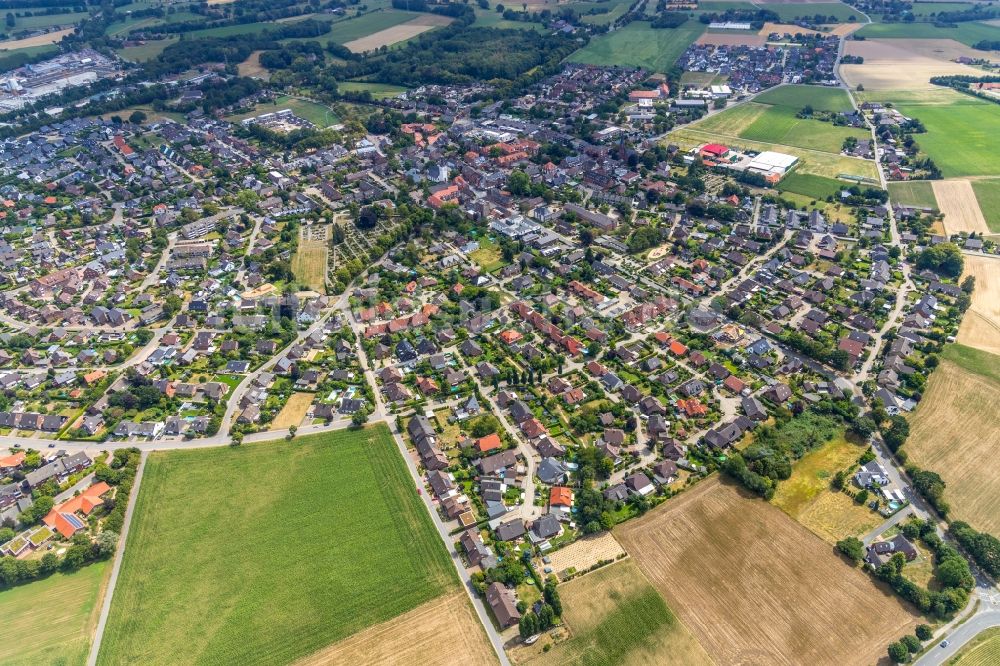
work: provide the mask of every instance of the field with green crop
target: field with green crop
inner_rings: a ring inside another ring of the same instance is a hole
[[[102,587],[105,583],[109,562],[97,562],[70,574],[57,573],[47,578],[0,592],[0,645],[4,646],[0,656],[0,664],[11,666],[71,665],[85,663],[96,622],[96,613]]]
[[[359,17],[333,24],[331,32],[322,37],[322,41],[341,43],[349,42],[406,22],[420,16],[420,14],[392,9],[363,15]]]
[[[758,103],[788,108],[798,111],[808,105],[817,111],[847,112],[853,109],[848,93],[844,89],[811,85],[784,85],[764,92],[753,99]]]
[[[547,30],[544,24],[533,22],[508,20],[503,18],[502,14],[498,13],[492,9],[480,9],[476,8],[475,13],[476,19],[473,24],[473,27],[482,27],[504,29],[514,29],[533,30],[539,32],[543,32]]]
[[[152,453],[149,457],[98,662],[102,664],[232,663],[249,664],[285,664],[357,632],[397,616],[458,587],[455,572],[387,427],[382,423],[361,431],[343,430],[299,438],[233,447]]]
[[[30,11],[36,14],[32,16],[16,16],[13,28],[9,30],[15,31],[48,27],[56,25],[66,27],[74,25],[88,15],[87,12],[73,12],[54,14],[42,14],[39,9],[29,10],[16,10],[5,10],[5,14],[9,11],[16,15],[26,11]]]
[[[926,133],[913,135],[923,152],[933,159],[946,178],[966,176],[994,176],[1000,173],[1000,153],[997,149],[997,138],[1000,134],[1000,111],[995,104],[967,96],[962,96],[947,104],[919,104],[915,103],[897,104],[897,108],[904,114],[919,119],[926,129]]]
[[[170,37],[162,39],[145,41],[145,43],[137,46],[124,47],[116,50],[120,57],[126,60],[139,63],[147,61],[157,57],[171,44],[179,39],[176,37]]]
[[[937,202],[935,198],[931,181],[888,182],[888,190],[893,203],[923,208],[937,208]]]
[[[957,655],[947,662],[949,666],[988,666],[1000,663],[1000,627],[993,627],[982,632],[965,645]]]
[[[841,190],[845,188],[848,184],[829,178],[803,173],[793,172],[782,179],[778,186],[779,190],[801,194],[816,200],[824,199],[828,196],[836,195]]]
[[[821,15],[825,17],[834,16],[839,22],[848,22],[853,16],[855,21],[860,20],[861,12],[846,4],[838,2],[808,3],[790,3],[781,3],[759,4],[759,8],[775,12],[784,22],[800,17],[806,17],[811,18],[817,15]]]
[[[587,46],[575,52],[568,58],[570,61],[598,65],[623,65],[643,67],[655,72],[665,73],[671,68],[676,60],[692,42],[704,32],[706,25],[690,20],[677,29],[652,29],[647,22],[634,21],[623,28],[591,39]]]
[[[338,90],[346,92],[358,92],[369,91],[375,99],[382,99],[395,96],[401,93],[406,92],[407,88],[390,84],[361,81],[346,81],[338,83]]]
[[[1000,234],[1000,180],[979,180],[971,182],[981,211],[986,220],[988,227],[993,233]]]
[[[970,46],[982,40],[1000,40],[1000,27],[978,22],[966,22],[960,23],[955,27],[936,27],[933,23],[921,22],[914,23],[872,23],[861,28],[856,34],[870,39],[879,38],[936,39],[953,39]]]

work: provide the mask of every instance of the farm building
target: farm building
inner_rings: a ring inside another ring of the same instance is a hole
[[[794,156],[771,151],[765,151],[756,156],[750,163],[747,168],[752,171],[756,171],[766,174],[775,174],[779,176],[785,175],[797,162],[798,158]]]

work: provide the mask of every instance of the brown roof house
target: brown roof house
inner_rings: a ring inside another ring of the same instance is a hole
[[[513,593],[500,583],[494,582],[487,588],[486,599],[500,628],[506,628],[519,623],[521,615],[517,609]]]

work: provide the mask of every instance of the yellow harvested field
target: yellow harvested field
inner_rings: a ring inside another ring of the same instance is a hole
[[[850,34],[859,28],[863,24],[853,23],[838,24],[831,30],[827,32],[823,32],[802,27],[792,24],[769,22],[765,22],[759,33],[760,36],[766,37],[773,33],[793,35],[799,34],[808,35],[831,35],[842,36]]]
[[[298,427],[301,423],[313,401],[313,394],[309,393],[299,392],[291,395],[285,405],[273,420],[270,425],[270,430],[275,430],[286,429],[293,425]]]
[[[616,560],[626,552],[610,532],[606,532],[595,535],[584,537],[569,545],[550,554],[551,561],[550,566],[559,578],[564,578],[567,571],[571,568],[578,572],[585,571],[599,562]]]
[[[972,305],[963,318],[957,338],[959,343],[996,354],[1000,354],[1000,259],[988,257],[967,256],[964,259],[964,276],[971,275],[975,277],[975,288],[972,295]]]
[[[970,180],[957,179],[955,180],[939,180],[931,181],[934,194],[939,206],[940,211],[944,214],[944,225],[949,235],[964,232],[975,232],[979,234],[989,234],[990,230],[980,208]]]
[[[436,27],[447,25],[452,21],[449,17],[431,14],[426,14],[405,23],[382,30],[367,36],[344,43],[343,45],[356,54],[374,50],[384,46],[390,46],[399,42],[407,40],[417,36]]]
[[[321,293],[325,292],[325,284],[328,265],[329,250],[327,240],[329,236],[329,225],[318,225],[302,229],[298,246],[292,265],[292,269],[296,279],[304,285]]]
[[[13,50],[24,48],[42,46],[57,43],[64,37],[74,32],[74,28],[67,28],[61,30],[45,33],[22,39],[14,40],[0,41],[0,51]]]
[[[879,589],[867,574],[846,564],[827,544],[772,505],[714,477],[614,531],[618,539],[668,603],[718,664],[873,664],[885,653],[886,637],[910,633],[920,618],[891,592]]]
[[[362,631],[346,639],[296,662],[296,666],[323,666],[337,664],[382,664],[406,666],[444,666],[455,664],[474,666],[490,666],[499,662],[465,593],[461,591],[439,597],[393,619]]]
[[[864,63],[859,65],[841,65],[840,74],[849,87],[855,88],[860,84],[867,90],[934,90],[939,88],[929,83],[932,76],[959,75],[982,76],[982,71],[973,67],[952,62],[952,58],[976,52],[953,40],[868,39],[861,41],[845,41],[845,54],[864,57]]]
[[[942,360],[940,366],[932,373],[922,399],[910,419],[910,434],[905,447],[910,459],[920,467],[938,472],[947,485],[945,497],[951,505],[951,518],[965,521],[981,530],[1000,534],[1000,458],[995,454],[1000,448],[1000,384],[988,378],[969,371],[950,361]]]

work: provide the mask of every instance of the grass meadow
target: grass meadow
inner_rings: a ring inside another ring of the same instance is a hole
[[[830,178],[804,173],[793,172],[781,180],[777,189],[804,195],[815,200],[822,200],[829,196],[835,195],[848,184]]]
[[[926,39],[953,39],[964,44],[971,46],[980,41],[987,40],[993,41],[1000,40],[1000,27],[978,22],[966,22],[960,23],[955,27],[937,27],[932,23],[926,22],[900,23],[875,23],[869,24],[860,29],[857,34],[869,39],[884,38]]]
[[[844,89],[811,85],[784,85],[764,92],[755,98],[755,102],[788,108],[798,111],[808,104],[818,111],[845,112],[849,111],[853,108],[848,94]]]
[[[982,632],[964,646],[960,652],[948,662],[949,666],[989,666],[1000,662],[1000,627],[993,627]]]
[[[788,21],[800,17],[813,17],[817,15],[836,17],[839,21],[846,22],[853,16],[857,20],[861,19],[861,12],[848,5],[840,2],[802,3],[783,3],[764,3],[757,5],[758,8],[776,12],[783,21]]]
[[[991,232],[1000,234],[1000,180],[978,180],[972,182],[972,186],[981,211]]]
[[[57,573],[47,578],[0,592],[0,645],[5,646],[0,656],[0,664],[7,666],[38,666],[73,665],[85,663],[96,624],[98,604],[110,564],[105,560],[84,567],[70,574]]]
[[[947,104],[897,104],[897,108],[906,115],[919,119],[927,129],[926,133],[913,135],[923,152],[933,159],[946,177],[977,176],[987,176],[1000,174],[1000,153],[997,149],[997,138],[1000,134],[1000,113],[993,103],[966,96],[962,96]]]
[[[786,107],[772,106],[741,132],[739,136],[746,139],[792,146],[836,154],[840,152],[846,138],[851,137],[861,139],[871,136],[868,131],[856,128],[836,126],[832,124],[808,118],[800,118],[796,116],[797,110]]]
[[[98,663],[103,664],[285,664],[457,589],[457,577],[386,425],[381,424],[362,430],[342,430],[310,436],[234,447],[152,453],[149,458]]]
[[[690,20],[677,29],[652,29],[648,22],[635,21],[623,28],[595,37],[583,48],[569,56],[569,61],[598,65],[622,65],[643,67],[655,72],[665,73],[671,68],[676,60],[692,42],[704,32],[706,25]]]
[[[888,189],[891,199],[899,204],[924,208],[938,208],[931,181],[902,181],[888,183]]]

